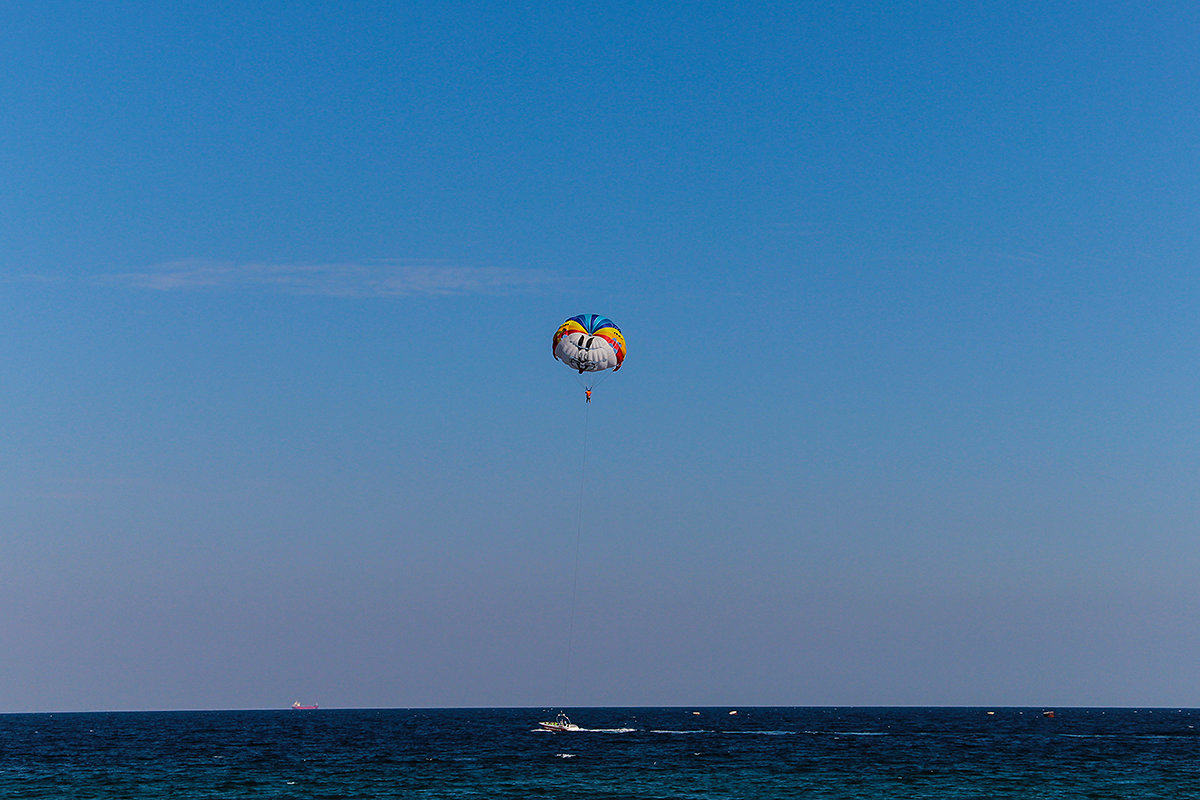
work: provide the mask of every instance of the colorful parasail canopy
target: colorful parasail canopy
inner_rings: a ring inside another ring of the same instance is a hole
[[[584,314],[570,318],[559,327],[553,337],[553,351],[554,357],[581,374],[585,372],[597,372],[610,369],[616,371],[621,367],[626,353],[626,344],[623,335],[614,323],[606,317],[593,314]]]

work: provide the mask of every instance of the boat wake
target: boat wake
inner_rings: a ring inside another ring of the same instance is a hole
[[[579,733],[620,734],[635,733],[639,729],[633,728],[613,728],[597,729],[574,726],[569,731],[555,730],[540,727],[532,729],[532,732],[543,733],[558,733],[562,732]]]

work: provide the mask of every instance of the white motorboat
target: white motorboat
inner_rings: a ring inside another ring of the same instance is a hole
[[[542,729],[554,732],[574,732],[584,730],[577,725],[571,722],[565,713],[560,713],[554,722],[545,721],[537,723]]]

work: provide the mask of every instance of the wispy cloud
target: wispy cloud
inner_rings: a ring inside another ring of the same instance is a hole
[[[160,264],[144,270],[110,274],[96,278],[98,282],[164,292],[215,289],[254,289],[284,293],[349,297],[376,297],[418,295],[494,294],[535,289],[553,282],[556,277],[543,270],[460,266],[438,261],[390,261],[355,263],[301,264],[236,263],[206,260],[187,260]]]

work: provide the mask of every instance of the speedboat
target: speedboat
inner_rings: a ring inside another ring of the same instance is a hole
[[[537,723],[542,729],[554,732],[574,732],[584,730],[577,725],[571,722],[565,713],[560,713],[557,717],[556,721],[553,722],[545,721]]]

